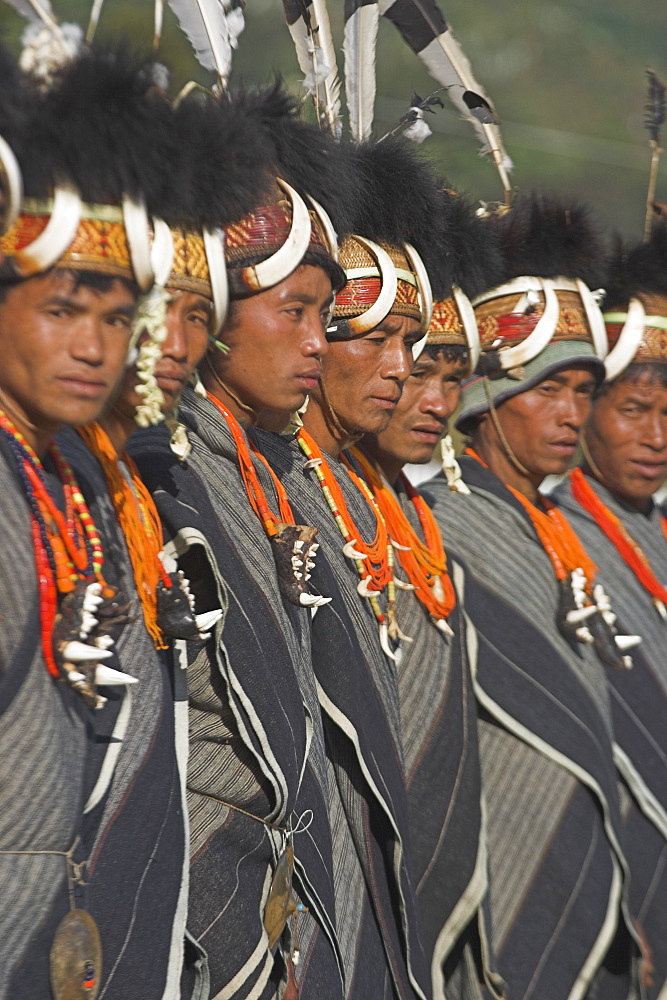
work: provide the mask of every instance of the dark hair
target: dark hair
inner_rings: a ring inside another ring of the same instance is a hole
[[[81,287],[90,288],[101,293],[107,293],[117,281],[122,283],[137,299],[140,293],[138,286],[127,278],[98,272],[93,270],[81,270],[65,268],[59,268],[59,270],[71,276],[72,280],[72,290],[76,292]],[[13,275],[6,280],[0,275],[0,303],[4,302],[11,289],[31,279],[18,279]],[[48,271],[32,277],[41,277],[56,269],[52,268]]]
[[[630,382],[636,382],[646,376],[650,383],[658,383],[663,388],[667,388],[667,362],[663,363],[647,362],[637,362],[631,364],[615,379],[611,382],[604,382],[601,386],[598,393],[598,398],[604,395],[613,386],[621,383]]]
[[[435,361],[442,359],[450,363],[458,363],[465,367],[469,362],[469,352],[466,346],[459,344],[427,344],[424,348],[421,356],[425,355]]]

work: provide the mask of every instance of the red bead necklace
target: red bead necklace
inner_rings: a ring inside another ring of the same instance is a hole
[[[40,460],[32,448],[4,411],[0,410],[0,428],[5,434],[19,465],[19,469],[31,508],[31,528],[39,593],[42,648],[48,672],[58,679],[61,674],[54,655],[53,634],[59,598],[73,591],[79,580],[98,581],[102,587],[102,597],[113,597],[116,591],[107,584],[102,575],[104,556],[102,543],[90,513],[70,467],[55,442],[51,443],[48,451],[62,485],[65,504],[65,515],[58,508],[46,485],[46,473]]]

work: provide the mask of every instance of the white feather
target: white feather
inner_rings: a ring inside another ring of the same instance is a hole
[[[509,183],[506,173],[506,163],[512,164],[504,149],[498,125],[481,123],[473,117],[463,99],[463,93],[468,90],[478,95],[491,104],[484,90],[474,77],[470,63],[450,29],[436,38],[420,55],[430,74],[443,86],[449,87],[448,96],[467,120],[471,122],[484,145],[484,152],[490,152],[499,171],[505,188],[509,189]]]
[[[51,6],[50,0],[5,0],[20,16],[31,22],[42,22],[53,30],[58,25]]]
[[[313,96],[318,112],[321,108],[324,119],[334,134],[339,136],[341,128],[340,80],[338,74],[335,50],[327,8],[325,0],[307,0],[306,11],[309,16],[310,28],[307,20],[303,15],[292,21],[288,15],[288,25],[295,47],[299,66],[304,75],[303,86]],[[289,3],[285,3],[286,11],[289,15]]]
[[[181,28],[188,38],[194,49],[197,60],[206,69],[216,72],[221,82],[225,83],[231,68],[232,49],[237,47],[237,38],[243,26],[242,14],[237,10],[229,10],[229,4],[222,0],[168,0],[170,7],[178,19]]]
[[[483,123],[473,115],[463,99],[464,92],[469,91],[478,95],[491,104],[483,88],[474,77],[471,65],[449,27],[442,31],[442,14],[434,0],[412,0],[415,20],[425,21],[433,33],[433,40],[418,53],[430,75],[447,89],[448,96],[466,120],[470,121],[482,142],[482,154],[490,153],[497,168],[506,193],[511,189],[506,171],[513,166],[504,149],[498,125]],[[381,15],[391,16],[390,9],[396,0],[378,0]],[[406,13],[404,4],[401,12],[404,19]]]
[[[353,139],[359,141],[369,138],[373,124],[376,89],[376,47],[379,17],[379,10],[376,3],[360,6],[346,22],[344,31],[345,83],[350,127]]]

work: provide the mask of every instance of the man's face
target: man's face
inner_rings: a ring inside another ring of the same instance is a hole
[[[424,464],[431,460],[436,446],[447,430],[448,421],[458,406],[462,380],[468,367],[460,359],[448,360],[441,352],[435,356],[423,353],[416,362],[410,375],[404,384],[402,395],[385,430],[364,442],[365,446],[379,459],[386,457],[403,465],[407,463]]]
[[[400,400],[402,387],[413,367],[412,348],[421,338],[420,326],[417,321],[391,313],[379,326],[364,336],[347,341],[335,341],[330,344],[329,353],[324,363],[323,382],[327,399],[344,428],[352,434],[379,433],[386,428]],[[319,390],[314,390],[313,395],[318,402],[322,402]]]
[[[112,394],[124,369],[136,304],[135,295],[121,280],[114,280],[106,292],[83,285],[77,286],[71,272],[56,269],[46,274],[29,279],[10,288],[0,306],[0,387],[14,407],[41,431],[51,434],[62,424],[81,425],[95,420],[101,413]]]
[[[642,373],[637,379],[625,381],[621,380],[611,384],[595,403],[586,428],[586,440],[594,463],[602,474],[605,483],[613,493],[634,506],[645,508],[654,492],[663,484],[667,475],[667,390],[657,375]]]
[[[497,408],[498,422],[516,458],[538,483],[548,475],[561,475],[566,472],[574,457],[582,428],[590,412],[592,398],[596,385],[595,377],[589,368],[582,366],[561,370],[535,387],[503,402]],[[494,450],[504,457],[504,449],[491,420],[490,415],[486,414],[479,430]]]
[[[167,336],[162,345],[162,355],[156,366],[156,379],[164,397],[163,412],[167,414],[173,412],[177,406],[179,397],[193,372],[205,354],[208,344],[208,326],[211,309],[211,301],[200,294],[167,288],[170,298],[167,308],[166,324]],[[130,420],[134,420],[135,408],[144,400],[137,392],[138,381],[136,367],[131,367],[125,375],[113,407]]]
[[[328,350],[325,334],[333,295],[330,279],[322,268],[304,264],[276,287],[235,302],[231,321],[224,327],[218,338],[229,347],[229,353],[223,355],[213,348],[209,357],[224,384],[229,387],[242,403],[250,407],[259,415],[258,421],[262,425],[261,415],[284,415],[286,423],[290,414],[302,406],[307,396],[318,384],[322,368],[321,360]],[[208,386],[213,386],[204,365],[203,376]]]

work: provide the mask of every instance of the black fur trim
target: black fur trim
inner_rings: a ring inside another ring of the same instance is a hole
[[[449,262],[449,233],[440,182],[432,167],[415,145],[399,136],[387,138],[378,143],[366,142],[350,147],[350,154],[356,165],[357,188],[362,197],[357,199],[357,210],[351,231],[376,241],[399,245],[410,242],[422,257],[432,283],[435,298],[443,298],[451,285]]]
[[[649,242],[628,246],[619,235],[615,237],[605,287],[607,292],[603,307],[607,311],[626,306],[632,296],[639,292],[659,294],[667,297],[667,222],[658,219],[653,225]]]
[[[500,283],[502,274],[502,254],[498,235],[494,227],[488,224],[488,220],[480,218],[476,215],[475,206],[466,196],[445,191],[444,195],[447,201],[449,245],[448,251],[451,256],[451,281],[458,285],[465,293],[471,299]]]
[[[600,232],[592,219],[589,209],[581,203],[545,193],[534,192],[517,196],[510,211],[491,216],[487,222],[497,231],[503,254],[502,282],[521,276],[581,278],[592,290],[602,286],[604,279],[605,246]]]
[[[165,95],[154,86],[150,62],[134,55],[126,44],[112,50],[94,47],[62,70],[46,94],[38,101],[30,126],[30,140],[33,152],[22,165],[27,195],[46,196],[55,180],[67,178],[74,182],[85,200],[92,202],[119,202],[123,193],[145,197],[149,211],[158,214],[174,193],[173,164],[179,161],[172,109]]]
[[[271,87],[260,90],[246,90],[234,96],[233,103],[259,126],[273,158],[275,172],[296,189],[301,196],[310,195],[321,203],[330,216],[336,231],[339,235],[349,232],[360,207],[361,193],[355,180],[355,165],[350,153],[350,145],[337,142],[328,130],[307,122],[300,118],[300,102],[286,91],[279,78]]]

